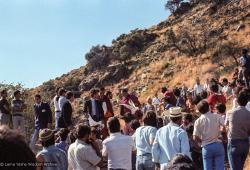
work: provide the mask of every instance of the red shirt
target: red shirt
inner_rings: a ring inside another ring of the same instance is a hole
[[[208,98],[208,103],[210,106],[211,112],[215,112],[216,111],[215,106],[215,105],[219,103],[226,104],[226,99],[224,95],[222,94],[216,94],[215,93],[211,94]]]

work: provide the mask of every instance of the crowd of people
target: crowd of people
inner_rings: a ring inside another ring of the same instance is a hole
[[[103,88],[91,90],[89,95],[82,99],[84,107],[81,114],[83,119],[73,120],[73,111],[74,93],[61,88],[56,88],[56,94],[52,102],[54,110],[54,117],[51,104],[44,102],[40,93],[34,96],[34,111],[35,121],[34,132],[28,142],[23,138],[24,130],[24,111],[27,107],[19,90],[15,91],[13,100],[9,102],[6,89],[1,91],[0,110],[0,119],[1,123],[0,130],[0,167],[8,169],[65,170],[94,170],[98,169],[121,170],[192,170],[196,169],[213,170],[222,170],[226,168],[227,162],[232,170],[243,170],[249,151],[250,121],[250,92],[249,88],[250,66],[250,59],[245,48],[240,59],[241,69],[236,69],[231,79],[224,78],[220,80],[216,78],[207,79],[203,85],[198,77],[193,88],[177,87],[172,89],[164,87],[152,96],[147,97],[147,103],[141,103],[136,93],[124,88],[117,93],[117,100],[114,100],[112,91],[108,91]],[[119,111],[115,111],[114,103],[118,103]],[[14,130],[9,129],[11,121]],[[43,149],[38,149],[40,144]]]

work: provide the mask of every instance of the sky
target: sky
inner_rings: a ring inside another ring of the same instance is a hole
[[[0,82],[9,83],[15,83],[19,82],[30,88],[35,87],[45,82],[86,64],[84,56],[93,45],[102,44],[110,45],[113,39],[117,38],[121,33],[127,33],[131,30],[137,28],[147,28],[159,23],[167,18],[168,13],[164,8],[165,0],[0,0]]]

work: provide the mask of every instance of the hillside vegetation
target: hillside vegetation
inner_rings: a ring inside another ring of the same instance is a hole
[[[86,92],[95,87],[99,87],[103,86],[114,90],[125,86],[137,92],[143,100],[149,94],[156,92],[162,85],[175,86],[180,86],[184,84],[187,86],[193,85],[195,77],[199,76],[203,80],[210,76],[228,76],[237,65],[237,59],[240,54],[240,49],[244,47],[249,47],[250,43],[250,6],[245,5],[240,1],[223,1],[211,0],[209,1],[197,0],[190,3],[184,3],[174,10],[172,15],[166,20],[148,29],[141,30],[136,29],[127,34],[123,34],[113,41],[111,46],[99,45],[93,46],[89,52],[84,56],[87,61],[86,65],[74,70],[55,79],[44,83],[31,91],[38,91],[45,94],[49,97],[53,95],[56,87],[61,86],[69,90]]]

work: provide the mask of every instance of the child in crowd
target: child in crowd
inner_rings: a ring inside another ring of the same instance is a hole
[[[187,130],[185,129],[191,125],[193,125],[193,118],[191,114],[184,114],[183,116],[181,128],[184,128],[182,129]]]
[[[97,143],[100,151],[102,151],[102,142],[101,138],[100,131],[97,127],[91,127],[91,132],[90,137],[93,142]]]
[[[191,113],[195,111],[195,105],[193,103],[193,99],[192,92],[188,91],[187,94],[187,98],[186,102],[187,110],[188,113]]]
[[[133,130],[131,127],[131,122],[134,118],[135,117],[131,114],[129,113],[127,114],[126,114],[120,119],[124,120],[125,124],[125,125],[122,131],[123,134],[126,135],[132,136],[134,131]]]
[[[58,143],[55,143],[55,146],[61,149],[67,153],[67,151],[69,147],[69,145],[66,141],[68,137],[69,131],[69,130],[65,128],[61,128],[58,132],[57,134],[59,138],[58,139]]]

